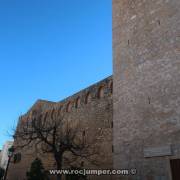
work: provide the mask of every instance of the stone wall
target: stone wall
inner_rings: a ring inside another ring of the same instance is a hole
[[[101,148],[99,149],[104,155],[102,163],[101,161],[99,166],[95,166],[85,161],[84,164],[84,168],[93,168],[97,169],[106,168],[112,168],[112,82],[113,84],[112,77],[109,77],[102,81],[85,89],[66,99],[62,101],[55,103],[46,101],[38,100],[35,104],[21,119],[18,126],[20,127],[22,123],[26,121],[31,119],[32,117],[42,113],[51,112],[54,108],[54,112],[59,111],[64,117],[64,119],[69,121],[72,123],[76,121],[79,121],[85,132],[88,137],[92,137],[94,133],[98,131],[100,132],[100,136],[98,136],[98,140]],[[22,180],[26,179],[25,174],[29,168],[32,161],[37,157],[40,156],[36,153],[32,154],[32,149],[25,148],[24,150],[20,150],[22,158],[20,162],[15,164],[11,163],[8,174],[8,180]],[[50,155],[41,155],[40,158],[41,158],[46,169],[55,169],[55,162]],[[100,179],[97,177],[89,177],[89,179]],[[15,139],[15,147],[17,143]],[[110,177],[106,177],[106,179],[110,179]]]
[[[157,180],[155,179],[167,180],[171,180],[170,159],[180,158],[180,66],[180,0],[113,0],[113,52],[114,70],[113,79],[114,83],[113,102],[113,114],[114,128],[113,132],[114,156],[114,168],[123,169],[137,168],[138,172],[135,176],[125,177],[122,176],[120,179]]]

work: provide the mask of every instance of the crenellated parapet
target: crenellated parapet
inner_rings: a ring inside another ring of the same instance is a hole
[[[69,113],[73,111],[74,112],[79,110],[77,109],[83,108],[89,104],[92,104],[93,102],[100,103],[104,100],[112,97],[113,89],[113,81],[112,76],[109,77],[89,87],[84,89],[77,93],[63,100],[58,102],[54,102],[42,100],[38,100],[27,113],[22,117],[25,117],[21,119],[23,119],[32,118],[30,117],[35,116],[38,114],[44,113],[52,111],[52,109],[59,111],[64,115]]]
[[[80,108],[82,108],[86,106],[91,103],[96,102],[98,101],[100,104],[101,100],[108,98],[112,96],[113,87],[113,83],[112,76],[110,77],[105,79],[83,90],[57,103],[56,104],[53,108],[60,110],[63,114],[65,113],[69,113],[72,111],[76,111]]]

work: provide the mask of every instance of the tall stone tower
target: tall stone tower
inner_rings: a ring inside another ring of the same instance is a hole
[[[179,169],[180,165],[180,0],[113,0],[113,44],[114,78],[114,112],[113,116],[114,126],[114,168],[119,169],[124,169],[137,168],[137,174],[129,177],[122,177],[122,179],[151,180],[175,180],[180,179]]]

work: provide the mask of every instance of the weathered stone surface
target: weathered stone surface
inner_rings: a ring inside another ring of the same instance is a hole
[[[170,174],[169,161],[168,157],[144,158],[143,148],[149,147],[165,146],[171,144],[174,146],[179,146],[180,138],[180,60],[180,0],[113,0],[113,50],[114,72],[113,78],[114,82],[113,103],[113,114],[114,128],[113,132],[114,154],[114,168],[121,169],[132,168],[138,168],[138,175],[129,178],[135,179],[139,176],[144,180],[150,178],[155,179],[155,177],[164,177],[170,180]],[[179,150],[175,151],[173,147],[173,158],[179,157]],[[125,179],[125,177],[120,178]]]

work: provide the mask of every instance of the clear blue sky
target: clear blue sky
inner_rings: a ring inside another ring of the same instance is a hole
[[[44,99],[52,101],[58,101],[112,74],[112,19],[111,0],[1,0],[0,3],[0,122],[0,147],[1,149],[3,142],[11,138],[6,134],[13,126],[17,120],[19,115],[25,113],[33,104],[38,99]]]

